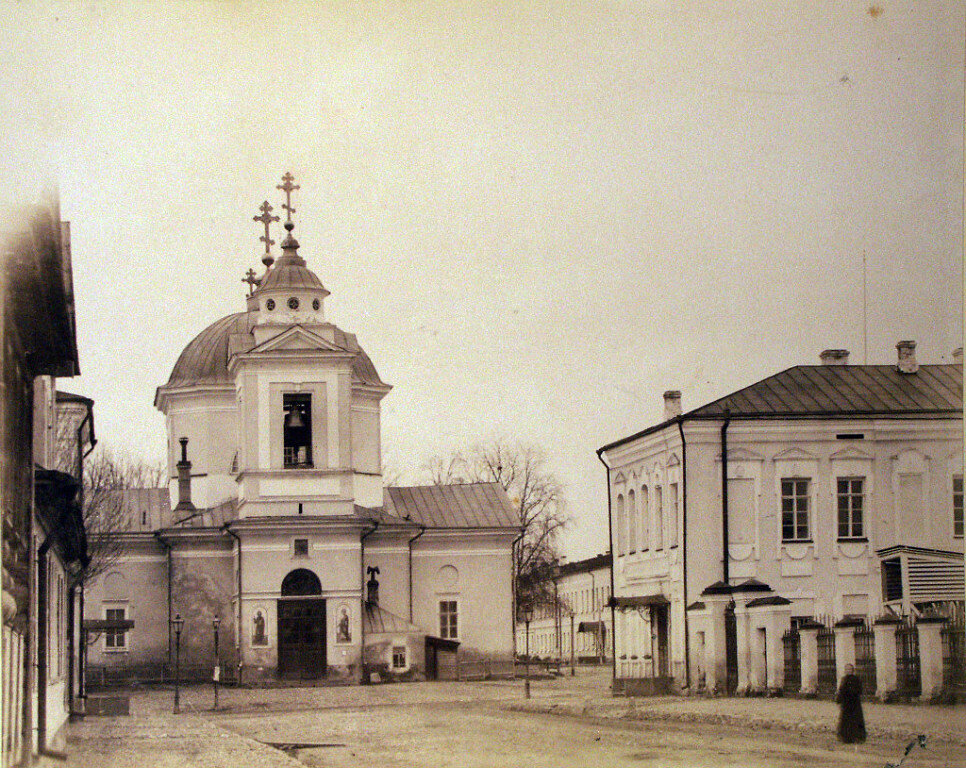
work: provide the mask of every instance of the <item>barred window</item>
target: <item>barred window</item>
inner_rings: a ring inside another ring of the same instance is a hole
[[[864,534],[864,527],[863,523],[864,509],[863,478],[837,478],[838,539],[862,538]]]
[[[440,631],[440,637],[444,639],[454,639],[458,638],[458,609],[456,600],[440,600],[439,605]]]
[[[806,478],[782,478],[781,483],[782,509],[782,541],[809,541],[809,489],[810,481]]]

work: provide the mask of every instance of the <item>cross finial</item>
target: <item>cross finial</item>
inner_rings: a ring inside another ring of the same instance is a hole
[[[287,212],[287,222],[292,222],[292,215],[296,210],[291,204],[291,195],[292,191],[300,189],[300,185],[293,184],[294,177],[290,172],[286,172],[282,178],[283,184],[277,185],[276,188],[283,191],[286,196],[286,202],[280,207]]]
[[[251,296],[255,286],[259,285],[261,281],[256,275],[255,271],[250,268],[242,279],[241,282],[249,284],[249,296]]]
[[[279,217],[270,215],[273,208],[267,200],[258,208],[262,212],[260,216],[254,216],[253,221],[260,222],[265,226],[265,234],[258,239],[265,244],[265,251],[267,255],[270,251],[271,245],[275,244],[274,240],[270,238],[270,223],[279,221]]]

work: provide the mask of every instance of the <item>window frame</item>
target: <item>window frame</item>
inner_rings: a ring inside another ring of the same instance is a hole
[[[308,538],[299,537],[293,539],[292,548],[292,555],[294,558],[307,559],[310,557],[311,545]],[[300,544],[304,543],[305,547],[304,552],[300,551]]]
[[[952,476],[951,489],[953,539],[964,539],[964,528],[966,528],[966,521],[964,521],[963,492],[963,474],[955,474]],[[957,505],[957,496],[958,498],[958,508]]]
[[[812,478],[800,476],[780,477],[779,486],[780,510],[781,514],[780,529],[782,543],[812,543],[811,506]],[[792,537],[786,536],[786,514],[792,514]],[[786,494],[786,483],[792,483],[793,494]],[[800,517],[804,517],[804,536],[800,530]],[[792,500],[792,509],[786,510],[786,499]],[[804,483],[804,493],[798,493],[798,487],[800,483]],[[797,507],[797,502],[804,502],[804,510]]]
[[[866,528],[866,480],[865,476],[844,475],[835,477],[836,517],[836,537],[838,541],[867,541]],[[859,499],[858,512],[858,523],[855,519],[855,499]],[[848,534],[843,535],[843,513],[845,513],[845,526]],[[855,483],[859,484],[858,494],[852,489]],[[843,493],[842,487],[843,482],[849,486]],[[848,500],[843,509],[843,499]]]
[[[460,625],[459,619],[460,609],[458,598],[445,596],[441,596],[437,598],[438,616],[438,625],[440,633],[440,638],[458,640]],[[452,617],[452,621],[444,627],[444,613],[443,604],[452,604],[453,607],[452,614],[445,614]]]
[[[313,392],[282,392],[282,469],[314,469],[314,455],[313,446],[314,438],[312,426],[313,418]],[[303,430],[307,436],[306,442],[295,445],[289,445],[289,434],[292,430],[284,425],[288,413],[297,408],[302,412],[305,423]],[[299,448],[305,448],[305,462],[297,461]],[[290,460],[289,448],[297,451]]]
[[[124,653],[130,651],[130,644],[128,638],[129,631],[114,632],[105,630],[103,634],[103,651],[106,653]],[[103,619],[108,620],[115,619],[128,620],[130,616],[129,611],[129,606],[125,603],[105,603],[103,606]],[[115,611],[121,611],[121,617],[109,615]]]
[[[406,645],[400,645],[392,644],[392,670],[404,670],[408,668],[408,650]],[[398,661],[398,652],[401,652],[401,662]]]

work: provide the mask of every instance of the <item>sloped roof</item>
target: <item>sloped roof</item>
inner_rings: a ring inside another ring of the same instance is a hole
[[[229,343],[233,335],[251,335],[255,319],[255,312],[243,312],[226,316],[213,323],[196,336],[183,350],[173,368],[166,387],[182,387],[209,384],[230,383],[232,379],[228,371]],[[352,371],[357,380],[368,385],[384,385],[370,359],[358,343],[355,335],[332,326],[334,331],[334,344],[356,355],[352,363]]]
[[[677,422],[693,419],[752,418],[860,417],[911,416],[961,417],[963,406],[963,375],[962,364],[921,364],[916,373],[901,373],[895,365],[803,365],[792,367],[686,413],[602,446],[599,453],[652,433]]]
[[[167,487],[161,488],[129,488],[113,492],[119,498],[124,510],[128,532],[137,532],[150,531],[169,525],[173,522],[171,518],[170,495]]]
[[[587,573],[602,568],[612,566],[612,556],[608,553],[603,554],[598,554],[592,557],[581,560],[564,563],[560,565],[560,575],[568,575],[582,573]]]
[[[384,633],[411,633],[426,634],[426,632],[408,621],[378,606],[367,603],[365,607],[365,635]]]
[[[431,528],[520,528],[519,518],[504,490],[498,482],[488,483],[478,483],[400,487],[389,487],[384,490],[384,505],[387,512],[398,518]]]

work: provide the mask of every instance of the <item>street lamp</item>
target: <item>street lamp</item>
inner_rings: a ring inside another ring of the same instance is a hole
[[[216,616],[212,620],[212,624],[214,636],[214,666],[213,670],[214,710],[218,710],[218,686],[220,675],[219,650],[219,629],[221,618]]]
[[[175,632],[175,685],[174,714],[180,713],[180,638],[185,621],[178,613],[172,621]]]
[[[570,640],[571,671],[571,676],[574,677],[576,673],[575,672],[575,613],[572,606],[569,613],[570,615],[570,621],[571,625]]]
[[[528,605],[523,608],[523,616],[525,624],[525,631],[526,635],[525,644],[525,698],[529,699],[531,697],[530,688],[529,665],[530,657],[530,641],[529,626],[533,616],[533,610],[532,606]]]

